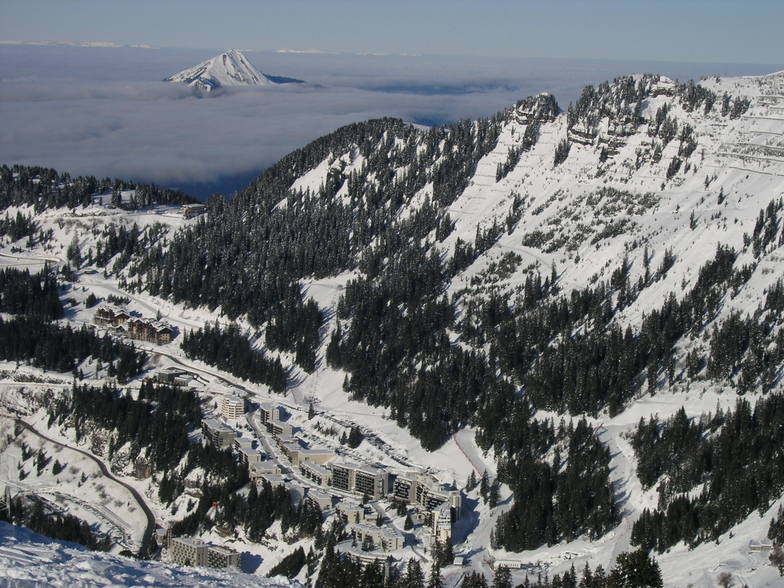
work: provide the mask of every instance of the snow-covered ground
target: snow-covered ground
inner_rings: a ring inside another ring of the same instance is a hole
[[[514,119],[503,128],[497,148],[480,161],[471,184],[448,209],[457,227],[443,245],[451,249],[458,238],[471,243],[478,228],[504,223],[515,193],[525,197],[521,219],[450,285],[449,294],[481,297],[493,289],[513,300],[532,267],[547,276],[555,264],[562,292],[608,278],[626,255],[631,263],[631,282],[642,276],[644,247],[648,248],[654,270],[669,248],[676,261],[664,278],[646,287],[618,320],[633,325],[672,292],[678,298],[695,283],[698,268],[715,255],[717,242],[742,248],[744,233],[751,233],[760,210],[784,194],[784,156],[770,155],[784,148],[784,73],[760,78],[708,80],[702,83],[720,93],[746,94],[753,100],[750,110],[738,120],[686,111],[677,104],[669,111],[680,123],[692,125],[698,142],[689,166],[667,181],[666,169],[677,152],[677,139],[663,150],[661,161],[635,164],[638,153],[651,148],[645,130],[623,138],[623,143],[598,176],[599,154],[595,145],[573,144],[568,159],[559,167],[552,167],[553,148],[566,133],[565,115],[542,125],[540,140],[506,177],[496,182],[496,167],[526,128]],[[478,449],[472,429],[462,430],[435,452],[424,451],[415,438],[388,418],[389,410],[352,400],[342,389],[345,374],[321,364],[313,374],[296,372],[295,384],[284,397],[272,395],[266,386],[250,383],[183,356],[179,337],[167,345],[139,344],[150,352],[153,370],[175,366],[193,374],[196,390],[212,402],[220,396],[240,392],[257,401],[272,399],[288,407],[292,423],[316,444],[336,447],[339,436],[354,424],[378,438],[377,445],[366,441],[350,454],[360,461],[382,464],[394,472],[412,468],[428,469],[442,481],[463,486],[470,473],[496,475],[495,459]],[[502,488],[500,505],[491,511],[473,491],[466,496],[464,519],[455,527],[456,552],[469,555],[472,568],[489,572],[486,560],[492,556],[524,561],[552,574],[585,565],[611,567],[617,554],[630,548],[631,525],[644,508],[656,505],[655,491],[643,491],[636,474],[636,460],[626,435],[643,418],[657,413],[663,419],[683,407],[690,417],[733,406],[738,396],[727,387],[704,381],[661,385],[654,395],[644,394],[613,419],[605,414],[593,420],[612,455],[612,477],[623,517],[619,527],[595,542],[584,539],[516,554],[490,549],[490,533],[499,514],[509,506],[509,489]],[[749,544],[765,540],[769,521],[781,500],[763,514],[754,513],[719,540],[690,550],[681,544],[659,557],[666,586],[712,586],[724,570],[751,587],[784,585],[764,554],[750,551]],[[0,265],[40,269],[45,263],[62,263],[75,236],[83,252],[95,247],[99,231],[110,224],[147,227],[160,222],[170,234],[189,223],[170,209],[128,212],[95,206],[67,212],[49,211],[36,216],[43,230],[54,230],[50,244],[26,251],[23,241],[0,246]],[[88,293],[129,297],[128,310],[150,317],[159,314],[182,333],[222,318],[219,309],[188,308],[152,296],[124,291],[117,279],[89,269],[77,273],[67,321],[90,324],[95,310],[84,307]],[[749,282],[724,302],[718,320],[735,311],[754,313],[772,282],[784,275],[784,244],[762,256]],[[10,364],[0,367],[11,374],[0,381],[1,402],[19,407],[21,394],[47,387],[25,381],[24,375],[54,377]],[[350,170],[362,167],[360,156],[333,153],[294,183],[293,189],[317,191],[334,164]],[[303,280],[303,289],[331,314],[352,273],[316,280]],[[295,546],[272,540],[261,546],[238,539],[230,546],[261,558],[256,573],[266,572]],[[126,476],[122,478],[143,493],[160,523],[186,515],[187,496],[171,511],[158,504],[154,484]],[[16,483],[21,449],[11,442],[0,453],[0,479]],[[42,488],[57,484],[60,492],[78,496],[82,490],[70,481],[34,471],[22,482]],[[634,198],[621,209],[608,213],[609,200],[591,198],[606,186],[631,192]],[[44,412],[33,410],[29,421],[47,435],[66,444],[75,443],[67,432],[48,427]],[[507,277],[489,276],[489,266],[511,251],[523,259]],[[552,231],[551,251],[522,245],[533,230]],[[613,219],[630,223],[622,233],[594,241],[593,236]],[[140,532],[129,506],[117,506],[116,515]],[[649,98],[643,114],[651,118],[668,97]],[[109,530],[112,524],[84,507],[78,514]],[[402,214],[408,215],[423,203],[422,194],[413,197]],[[705,344],[698,339],[679,342],[682,353]],[[325,327],[320,359],[336,322],[332,319]],[[90,474],[90,462],[71,455],[75,467]],[[87,378],[103,378],[89,362],[82,367]],[[314,420],[305,418],[311,401],[320,415]],[[338,430],[335,437],[316,429],[316,423]],[[55,393],[67,387],[68,380],[47,386]],[[270,351],[289,365],[290,356]],[[515,579],[522,581],[526,572],[514,572]],[[738,264],[752,261],[747,254]],[[560,419],[563,414],[540,415]],[[448,577],[459,573],[447,568]]]
[[[35,586],[135,586],[168,587],[183,586],[241,588],[253,586],[262,586],[271,588],[302,587],[300,583],[282,578],[260,578],[236,572],[162,564],[89,551],[74,544],[56,541],[41,536],[26,529],[0,522],[0,585],[15,588]]]

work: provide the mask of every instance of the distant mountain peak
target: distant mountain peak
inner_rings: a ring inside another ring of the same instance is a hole
[[[231,49],[193,67],[182,71],[169,77],[165,81],[184,83],[204,91],[211,91],[224,86],[270,86],[275,83],[254,67],[240,51]]]

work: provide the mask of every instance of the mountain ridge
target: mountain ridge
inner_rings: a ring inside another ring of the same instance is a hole
[[[783,285],[784,232],[780,223],[784,177],[784,76],[780,74],[679,83],[653,74],[626,76],[584,90],[579,100],[564,112],[547,93],[525,98],[490,118],[421,130],[396,119],[378,119],[343,127],[282,158],[231,201],[213,197],[206,217],[171,228],[114,258],[108,274],[128,294],[162,302],[189,317],[196,308],[238,322],[227,334],[242,333],[266,360],[286,366],[288,382],[255,380],[263,390],[280,388],[299,407],[311,399],[396,439],[411,433],[429,453],[409,451],[425,464],[468,436],[506,499],[484,512],[455,548],[535,561],[545,557],[563,572],[572,560],[610,563],[620,550],[639,543],[658,552],[667,584],[712,583],[719,560],[753,586],[773,581],[768,570],[747,569],[737,560],[754,561],[748,543],[764,541],[782,500],[781,457],[750,454],[742,465],[723,459],[725,421],[735,423],[749,446],[765,446],[753,419],[776,413],[784,366]],[[189,321],[189,357],[209,361],[210,340],[221,327],[198,328]],[[695,440],[693,455],[715,456],[706,463],[680,455],[663,464],[654,460],[679,434]],[[447,463],[440,472],[445,481],[467,475]],[[257,376],[239,366],[233,375],[251,380]],[[679,526],[681,511],[697,524]]]

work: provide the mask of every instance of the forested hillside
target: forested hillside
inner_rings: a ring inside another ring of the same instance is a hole
[[[188,356],[279,392],[328,398],[336,392],[378,408],[432,452],[467,430],[513,498],[497,511],[492,548],[515,552],[584,539],[599,541],[613,531],[647,550],[666,551],[682,542],[691,547],[719,538],[753,514],[767,512],[784,493],[775,446],[784,355],[781,212],[784,182],[784,75],[679,83],[657,75],[626,76],[585,90],[565,111],[547,94],[527,98],[490,118],[425,129],[386,118],[346,126],[284,157],[230,201],[212,196],[206,215],[175,230],[106,231],[99,237],[100,255],[79,256],[81,268],[103,271],[129,292],[220,315],[222,321],[188,329],[178,343]],[[84,196],[60,194],[62,177],[31,169],[3,168],[6,204],[83,205]],[[259,494],[240,498],[215,521],[243,525],[253,534],[276,518],[315,534],[308,513],[283,510],[255,515]],[[0,228],[20,240],[32,232],[34,219],[13,215]],[[163,501],[178,492],[191,464],[165,478]],[[202,455],[200,464],[215,477],[229,466],[220,455]],[[25,276],[0,276],[8,285],[3,304],[12,305]],[[203,496],[231,492],[245,482],[227,475],[224,488],[207,488]],[[82,179],[73,190],[83,195],[99,188]],[[153,200],[175,202],[178,195],[154,192]],[[51,283],[43,279],[35,294],[46,299]],[[719,409],[703,405],[702,397],[719,400]],[[104,393],[106,402],[131,402]],[[266,490],[266,502],[284,504]],[[160,459],[171,466],[179,454]]]

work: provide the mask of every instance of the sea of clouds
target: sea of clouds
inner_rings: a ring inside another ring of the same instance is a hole
[[[0,163],[48,166],[71,173],[125,178],[182,188],[202,198],[213,190],[229,194],[288,152],[344,124],[387,115],[426,125],[491,115],[523,97],[544,91],[552,92],[564,108],[577,98],[584,86],[628,73],[655,71],[680,79],[714,75],[764,74],[779,68],[772,66],[537,59],[443,57],[265,52],[245,52],[250,61],[264,73],[301,79],[308,83],[221,91],[205,96],[187,87],[162,81],[166,77],[214,55],[220,50],[111,48],[16,45],[0,45]]]

